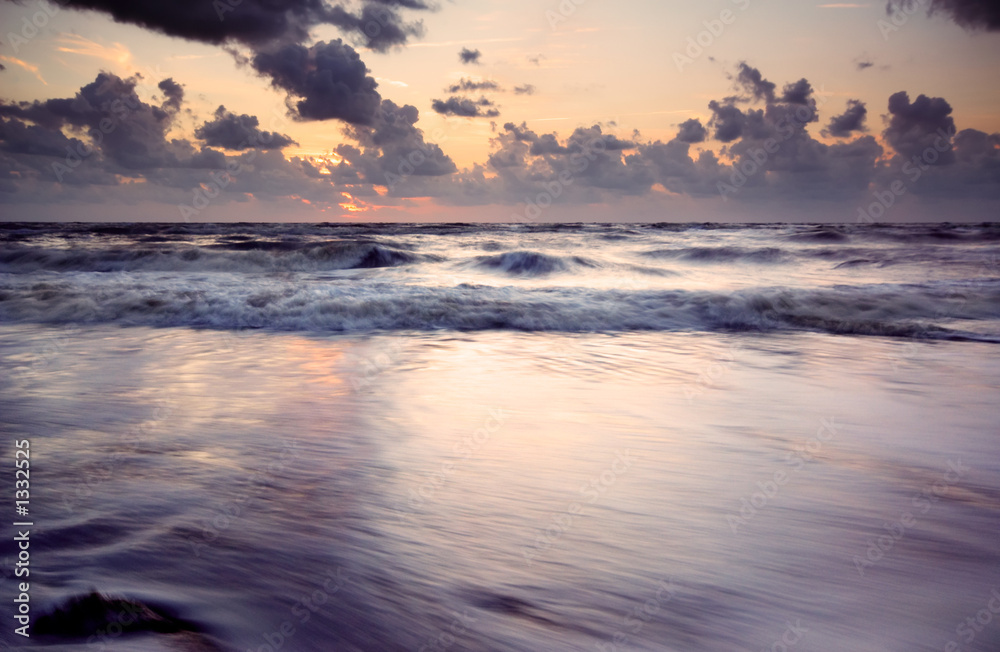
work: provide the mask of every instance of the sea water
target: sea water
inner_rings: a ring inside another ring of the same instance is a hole
[[[134,650],[430,650],[897,651],[1000,650],[1000,270],[997,226],[431,225],[5,225],[0,229],[0,413],[14,520],[14,441],[31,442],[30,578],[14,577],[16,527],[4,539],[4,613],[14,614],[18,583],[30,580],[32,637],[19,636],[9,615],[0,636],[6,646]],[[93,590],[103,611],[81,607]]]

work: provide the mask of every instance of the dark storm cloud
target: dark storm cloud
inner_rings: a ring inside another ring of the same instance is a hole
[[[127,102],[131,108],[148,106],[140,101],[134,90],[138,82],[138,78],[122,79],[110,73],[100,73],[93,82],[81,88],[74,98],[56,98],[42,101],[11,103],[0,102],[0,115],[10,116],[29,120],[48,129],[58,129],[65,125],[76,128],[94,127],[109,111],[111,101],[117,101],[115,109]],[[157,116],[159,120],[167,119],[170,114],[161,110]]]
[[[287,0],[280,2],[268,0],[178,0],[168,3],[157,0],[60,0],[64,7],[104,12],[118,22],[133,24],[169,35],[212,44],[237,42],[254,47],[276,42],[301,43],[307,40],[312,27],[325,24],[333,25],[351,33],[366,46],[379,51],[405,43],[407,38],[422,33],[421,24],[405,24],[397,12],[401,9],[426,10],[429,6],[417,0],[367,0],[361,3],[361,13],[351,13],[341,5],[329,6],[322,0]]]
[[[712,113],[708,126],[714,130],[713,137],[721,142],[728,143],[741,139],[762,140],[774,135],[779,124],[794,130],[805,129],[805,124],[816,120],[816,102],[811,84],[804,78],[784,86],[780,96],[776,93],[777,85],[766,79],[760,71],[742,61],[737,67],[734,79],[737,88],[745,94],[711,101],[708,106]],[[764,103],[764,108],[741,110],[736,103],[756,103]]]
[[[355,50],[338,39],[327,42],[320,42],[308,48],[297,44],[286,45],[278,49],[259,52],[253,58],[251,64],[255,70],[271,78],[272,85],[288,92],[289,96],[286,102],[293,117],[299,120],[323,120],[335,118],[354,124],[370,124],[381,102],[375,80],[368,75],[368,69]]]
[[[458,56],[461,62],[468,64],[480,64],[481,53],[478,49],[472,50],[463,47]]]
[[[940,144],[942,138],[949,143],[956,130],[953,118],[951,117],[952,109],[948,102],[942,98],[931,98],[921,94],[911,103],[907,92],[901,91],[890,96],[888,106],[890,117],[888,127],[883,131],[883,136],[896,152],[905,158],[920,156],[929,148],[934,148],[936,143]],[[954,161],[954,155],[949,145],[936,159],[935,164],[943,166]]]
[[[698,119],[694,118],[686,121],[679,125],[679,131],[676,137],[677,140],[686,143],[699,143],[704,141],[708,137],[708,132]]]
[[[769,103],[775,101],[775,93],[776,85],[773,83],[764,79],[759,70],[750,66],[746,62],[741,62],[737,68],[736,82],[751,94],[753,99],[765,101]]]
[[[431,164],[422,174],[434,176],[455,170],[455,165],[448,157],[443,155],[438,145],[429,145],[425,142],[423,131],[415,126],[419,119],[419,110],[411,105],[397,105],[391,101],[385,100],[376,115],[376,119],[371,127],[361,127],[349,128],[346,133],[359,143],[363,148],[380,150],[383,156],[391,157],[395,153],[416,149],[433,152]]]
[[[729,198],[738,192],[752,199],[780,196],[820,199],[845,199],[859,194],[868,188],[876,173],[876,163],[883,150],[871,136],[864,136],[850,142],[827,145],[815,139],[806,129],[809,117],[803,113],[803,121],[797,122],[783,114],[776,122],[772,117],[765,116],[760,135],[748,135],[729,147],[729,155],[735,159],[727,168],[728,186],[720,187],[720,193]]]
[[[363,4],[360,14],[353,14],[338,6],[329,9],[326,17],[326,21],[348,31],[363,35],[362,40],[365,46],[382,53],[392,47],[403,45],[412,37],[422,36],[424,31],[422,23],[405,23],[394,9],[399,6],[414,9],[428,9],[427,5],[419,2],[394,2],[383,0]]]
[[[1000,30],[1000,3],[995,0],[931,0],[928,13],[932,14],[939,13],[947,15],[957,24],[968,30],[974,31],[978,30],[995,31]],[[889,0],[886,7],[888,14],[897,11],[912,11],[915,6],[925,4],[927,0]]]
[[[15,104],[0,104],[0,116],[7,116],[0,131],[0,151],[7,153],[4,168],[19,170],[15,188],[30,192],[41,192],[65,197],[69,187],[85,193],[88,186],[121,186],[131,179],[152,182],[144,189],[159,185],[165,169],[173,169],[175,178],[187,175],[187,187],[196,186],[205,169],[226,167],[226,156],[207,148],[195,149],[188,141],[179,139],[168,140],[167,135],[183,100],[180,84],[165,79],[157,87],[165,96],[161,106],[144,102],[135,93],[140,77],[122,79],[110,73],[100,73],[93,82],[82,87],[74,97]]]
[[[867,114],[867,109],[864,103],[858,100],[849,100],[847,104],[847,108],[843,114],[832,117],[826,129],[823,134],[840,138],[849,136],[854,132],[861,132],[866,131],[865,122]]]
[[[276,3],[265,0],[244,0],[234,6],[224,0],[218,3],[201,0],[177,0],[167,3],[156,0],[67,0],[61,3],[64,7],[98,11],[110,15],[116,22],[133,24],[169,35],[214,44],[235,41],[250,45],[276,40],[304,41],[311,26],[321,22],[326,10],[321,0],[294,0],[290,2]]]
[[[443,100],[433,100],[432,105],[433,110],[442,115],[450,115],[462,117],[496,117],[500,115],[494,103],[485,97],[475,101],[465,98],[453,97]]]
[[[749,201],[772,200],[779,197],[784,201],[846,200],[859,196],[870,187],[882,149],[873,137],[865,136],[843,144],[827,145],[815,139],[807,127],[818,120],[818,107],[810,83],[805,79],[785,85],[779,99],[770,89],[775,87],[754,74],[746,78],[761,91],[753,95],[765,104],[763,109],[748,109],[743,112],[740,133],[724,151],[732,161],[725,165],[703,151],[696,165],[673,161],[673,167],[689,171],[689,175],[660,181],[670,191],[693,193],[710,185],[716,188],[716,195],[728,200]],[[740,123],[739,115],[731,111],[719,114],[718,126]],[[700,173],[695,177],[689,176],[692,167]]]
[[[1000,201],[1000,133],[989,134],[973,129],[965,129],[958,132],[951,141],[943,137],[938,142],[909,157],[900,154],[894,157],[880,176],[878,185],[884,188],[891,188],[893,183],[903,184],[907,193],[930,199],[947,199],[960,201],[956,214],[961,215],[963,209],[974,200],[989,200]],[[950,161],[948,165],[937,165],[937,156],[949,155]]]
[[[569,147],[560,144],[556,134],[543,134],[534,140],[529,150],[530,155],[535,156],[571,154],[575,151]]]
[[[336,152],[350,166],[344,166],[338,171],[342,175],[354,175],[357,181],[383,186],[393,186],[407,177],[434,177],[452,174],[458,170],[455,164],[441,149],[439,145],[426,142],[423,131],[415,126],[419,118],[419,111],[411,105],[399,106],[389,100],[384,100],[371,125],[348,127],[344,133],[357,142],[358,146],[343,144],[337,147]]]
[[[538,138],[536,134],[528,128],[525,122],[521,123],[520,128],[512,123],[505,123],[504,130],[511,133],[517,141],[524,142],[535,142]]]
[[[614,204],[624,198],[646,197],[656,207],[669,206],[677,198],[708,200],[707,206],[735,205],[745,215],[773,206],[811,216],[817,206],[846,206],[844,219],[855,219],[853,207],[871,202],[871,192],[904,183],[908,194],[930,198],[1000,200],[1000,135],[968,129],[955,134],[950,105],[941,98],[891,96],[883,150],[873,136],[860,134],[866,118],[863,103],[852,99],[843,112],[828,119],[827,131],[843,140],[833,144],[820,143],[811,132],[827,95],[815,93],[807,79],[777,87],[744,63],[741,97],[722,97],[709,103],[713,119],[682,121],[674,138],[666,142],[644,140],[638,132],[627,135],[607,132],[615,125],[582,126],[566,136],[536,132],[526,124],[506,123],[493,140],[488,160],[460,171],[437,143],[448,137],[443,130],[427,136],[418,128],[419,110],[382,99],[370,110],[367,123],[350,123],[343,129],[347,139],[328,158],[285,158],[278,149],[245,149],[235,154],[214,149],[236,145],[260,122],[253,116],[235,114],[222,107],[195,131],[201,140],[192,142],[171,136],[178,115],[185,115],[181,85],[171,80],[139,91],[143,98],[157,92],[160,104],[141,101],[135,91],[140,78],[123,79],[104,73],[74,96],[29,103],[0,103],[0,198],[7,202],[120,200],[186,203],[231,166],[240,166],[222,193],[220,203],[261,199],[308,199],[336,207],[345,191],[355,198],[377,198],[375,204],[403,206],[405,198],[432,197],[441,205],[508,205],[514,217],[535,215],[542,204]],[[331,84],[337,69],[365,79],[348,57],[333,57],[343,68],[309,59],[311,48],[298,47],[306,65],[289,67],[307,72],[288,80],[289,93],[298,98],[297,89],[310,88],[309,71],[322,71]],[[53,164],[67,166],[67,150],[92,152],[69,173],[55,175]],[[468,98],[464,114],[495,110],[489,100]],[[710,133],[725,144],[719,151],[696,145],[707,139]],[[93,126],[110,117],[112,128],[97,139]],[[280,56],[268,73],[284,79]],[[925,155],[931,146],[937,166]],[[275,133],[271,142],[288,137]]]
[[[163,104],[164,108],[175,112],[178,111],[183,101],[184,95],[183,87],[171,78],[167,78],[158,83],[158,87],[164,94],[167,99]]]
[[[261,198],[305,197],[337,203],[340,195],[327,179],[314,179],[305,174],[306,162],[300,159],[285,159],[279,150],[250,149],[229,158],[220,151],[179,138],[171,138],[169,133],[183,101],[179,85],[168,79],[156,86],[165,96],[161,106],[141,101],[136,92],[140,77],[122,79],[110,73],[101,73],[93,82],[84,86],[74,97],[24,103],[0,103],[0,189],[7,193],[5,201],[59,203],[126,201],[146,201],[188,206],[206,184],[224,187],[229,200],[245,201],[250,195]],[[221,109],[213,120],[198,130],[211,141],[221,143],[233,136],[225,130],[256,127],[257,120],[250,116],[236,116]],[[272,134],[272,140],[288,137]]]
[[[495,169],[509,168],[514,169],[525,167],[527,162],[531,145],[539,140],[539,136],[522,122],[520,126],[510,123],[505,123],[501,134],[491,142],[496,146],[487,159],[487,167]]]
[[[781,102],[800,105],[808,105],[812,97],[813,89],[807,80],[803,78],[794,83],[788,84],[783,88],[783,93],[781,98]]]
[[[453,93],[479,91],[500,91],[502,90],[499,84],[492,80],[487,80],[477,81],[465,78],[462,78],[459,82],[446,88],[444,92]]]
[[[588,143],[599,143],[599,151],[604,152],[619,152],[635,148],[636,144],[631,141],[623,140],[612,134],[604,134],[600,125],[595,125],[588,128],[577,128],[570,137],[566,139],[565,144],[560,144],[556,134],[544,134],[533,139],[530,151],[531,155],[543,155],[554,154],[561,155],[582,153],[589,147]],[[513,132],[516,138],[518,134],[516,128]]]
[[[93,82],[81,88],[76,97],[16,104],[0,104],[0,114],[33,122],[42,127],[55,131],[65,128],[89,134],[99,142],[98,147],[103,155],[124,169],[137,170],[178,164],[165,138],[181,100],[180,87],[170,80],[160,86],[167,96],[162,107],[140,101],[135,91],[139,78],[122,79],[110,73],[100,73]]]
[[[642,157],[636,154],[625,155],[626,151],[636,149],[637,143],[604,132],[600,125],[594,125],[588,128],[577,128],[566,140],[566,148],[571,154],[559,158],[556,170],[561,173],[570,172],[584,187],[616,192],[627,195],[643,194],[654,184],[654,177]]]
[[[973,129],[964,129],[956,135],[953,142],[953,149],[955,156],[955,164],[952,171],[961,182],[967,187],[983,189],[994,197],[1000,198],[1000,133],[989,134]],[[969,193],[976,195],[983,194],[980,192]]]
[[[170,131],[183,103],[182,87],[171,79],[156,86],[164,98],[161,106],[141,101],[136,91],[140,78],[122,79],[104,72],[72,97],[28,103],[0,103],[0,189],[21,202],[44,196],[48,202],[95,201],[114,197],[164,202],[195,211],[207,205],[204,188],[216,187],[212,198],[223,192],[220,202],[245,201],[249,196],[262,199],[303,198],[335,205],[343,200],[340,193],[346,186],[355,197],[375,195],[375,185],[389,185],[393,175],[420,178],[454,174],[458,168],[437,144],[428,143],[415,125],[419,116],[416,108],[382,100],[373,111],[368,125],[350,125],[345,133],[358,144],[343,144],[336,149],[343,160],[336,163],[296,158],[286,159],[276,147],[293,142],[286,135],[260,131],[257,117],[235,114],[221,107],[195,131],[205,145],[171,137]],[[230,157],[211,146],[244,150]]]
[[[718,196],[717,183],[724,178],[725,169],[711,150],[702,151],[696,161],[690,154],[690,144],[676,139],[664,143],[657,141],[643,145],[638,149],[642,159],[649,167],[654,176],[654,180],[669,191],[696,197]]]
[[[139,78],[122,79],[110,73],[100,73],[93,82],[81,88],[75,97],[16,104],[0,104],[0,115],[12,118],[4,126],[4,149],[11,152],[63,158],[72,169],[82,165],[103,169],[127,176],[140,177],[157,168],[201,168],[225,167],[225,155],[207,148],[196,149],[184,140],[168,140],[167,135],[182,101],[181,87],[171,80],[165,80],[157,86],[166,96],[162,106],[145,103],[135,93]],[[65,130],[90,140],[86,145],[80,138],[67,138]]]
[[[547,201],[562,203],[593,203],[616,196],[640,195],[648,191],[654,182],[654,176],[648,165],[635,152],[638,146],[634,141],[605,132],[601,125],[578,128],[563,140],[553,133],[538,135],[523,124],[505,123],[503,131],[493,140],[494,147],[487,164],[494,176],[490,178],[480,178],[475,183],[482,188],[474,197],[487,196],[493,200],[509,203],[544,195]],[[468,196],[469,181],[465,181],[463,188]]]
[[[67,147],[74,148],[82,142],[77,139],[71,139],[65,136],[61,131],[28,124],[16,119],[5,120],[0,117],[0,150],[12,154],[22,154],[36,156],[58,157],[65,156]]]
[[[524,167],[529,156],[534,156],[537,154],[531,154],[532,149],[536,150],[551,147],[547,144],[534,149],[540,139],[538,135],[523,122],[519,126],[509,122],[503,125],[503,133],[492,141],[497,146],[487,159],[486,166],[495,169]]]
[[[478,81],[466,78],[462,78],[460,81],[445,88],[445,92],[453,94],[458,93],[481,92],[495,92],[499,93],[508,91],[497,82],[493,80],[482,80]],[[524,84],[513,87],[512,92],[516,95],[531,95],[535,93],[535,87],[530,84]]]
[[[723,142],[730,142],[742,136],[744,126],[746,122],[746,116],[739,108],[730,103],[721,103],[713,99],[708,106],[712,112],[712,116],[709,122],[709,126],[715,129],[714,138]]]
[[[427,10],[431,7],[422,0],[362,0],[351,5],[351,10],[342,5],[329,5],[323,0],[178,0],[169,4],[158,0],[64,0],[63,6],[106,13],[118,22],[133,24],[172,36],[223,46],[240,62],[252,65],[257,71],[270,77],[273,86],[287,91],[290,110],[297,119],[310,120],[341,119],[351,123],[364,124],[369,122],[380,101],[374,80],[367,77],[367,68],[353,49],[338,39],[305,47],[312,28],[323,25],[337,26],[355,42],[377,51],[385,51],[422,33],[422,23],[406,23],[400,15],[401,10]],[[236,43],[250,48],[250,55],[236,51]]]
[[[286,135],[259,130],[259,118],[247,114],[237,115],[226,110],[224,106],[219,106],[215,113],[213,120],[204,123],[196,129],[195,135],[208,145],[233,150],[240,150],[256,148],[265,149],[280,149],[297,143]]]
[[[93,151],[90,146],[79,139],[65,136],[61,131],[26,123],[14,118],[6,120],[0,117],[0,192],[7,193],[7,198],[14,199],[19,192],[37,199],[42,198],[51,199],[53,183],[58,182],[82,188],[92,186],[110,186],[118,183],[116,176],[95,165],[83,165],[69,174],[70,168],[65,165],[68,153]],[[64,165],[62,169],[54,168],[53,163]],[[76,160],[83,160],[77,153]],[[101,159],[99,154],[93,158]]]
[[[750,65],[740,63],[733,78],[742,95],[712,100],[708,105],[712,115],[706,128],[696,121],[683,122],[676,137],[665,143],[659,141],[638,146],[640,160],[653,170],[657,183],[669,192],[697,197],[712,196],[744,202],[780,199],[784,201],[842,200],[859,196],[867,190],[876,177],[882,149],[872,136],[863,136],[849,142],[828,145],[816,140],[808,130],[809,125],[818,120],[819,102],[810,81],[803,79],[779,87]],[[727,163],[710,149],[692,155],[691,145],[707,137],[709,129],[715,139],[727,144],[720,153],[731,160]],[[741,108],[737,104],[746,102],[760,107]]]

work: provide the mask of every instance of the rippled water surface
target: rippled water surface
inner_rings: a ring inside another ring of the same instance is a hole
[[[234,226],[203,233],[33,229],[7,236],[0,261],[0,422],[9,459],[15,438],[32,441],[31,605],[36,627],[28,647],[139,650],[414,650],[910,651],[999,649],[1000,591],[1000,431],[996,242],[989,227],[843,232],[815,227],[658,232],[637,227],[581,227],[541,230],[395,227],[391,233],[337,231],[355,253],[334,255],[319,227],[240,227],[273,246],[215,247],[247,235]],[[69,631],[92,589],[102,594],[87,633]],[[132,631],[118,633],[121,616],[137,609]],[[15,594],[8,561],[2,587],[9,601]],[[22,646],[8,621],[0,640]],[[143,237],[157,253],[136,255]],[[933,266],[907,259],[934,256]]]

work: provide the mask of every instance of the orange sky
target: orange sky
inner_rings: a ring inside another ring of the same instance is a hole
[[[732,80],[738,63],[745,61],[778,86],[808,78],[818,105],[818,119],[807,130],[818,143],[838,143],[820,131],[852,98],[867,105],[867,133],[886,149],[884,160],[894,154],[884,141],[888,96],[898,91],[946,99],[958,130],[972,128],[990,134],[1000,131],[1000,90],[995,82],[1000,55],[1000,32],[966,30],[939,13],[929,17],[922,11],[887,22],[884,3],[813,3],[755,0],[716,0],[711,2],[570,0],[547,2],[473,0],[443,4],[435,11],[401,12],[406,19],[423,21],[423,34],[380,53],[342,29],[325,23],[312,26],[307,44],[341,38],[354,45],[385,101],[416,107],[425,141],[439,145],[459,173],[480,167],[487,178],[497,174],[487,162],[505,123],[524,124],[535,133],[567,138],[575,129],[600,124],[605,132],[634,142],[671,141],[681,123],[695,118],[708,127],[713,115],[708,103],[740,92]],[[300,121],[287,113],[286,92],[232,55],[252,55],[245,43],[224,46],[169,36],[136,25],[116,23],[105,14],[38,4],[0,3],[0,17],[9,31],[0,49],[4,99],[9,103],[72,97],[104,70],[122,78],[142,74],[136,94],[148,103],[161,98],[156,83],[169,77],[184,87],[184,109],[174,117],[166,138],[196,141],[195,132],[221,104],[230,112],[258,117],[260,128],[287,135],[297,143],[282,150],[287,159],[321,157],[352,141],[340,119]],[[384,184],[367,184],[366,193],[340,183],[329,198],[305,198],[336,216],[360,215],[357,208],[387,206],[384,216],[395,219],[401,212],[421,220],[427,201],[410,199],[386,206]],[[433,102],[453,95],[446,88],[461,82],[495,82],[495,89],[459,94],[499,113],[489,117],[444,116],[432,109]],[[119,206],[142,201],[171,206],[164,216],[177,211],[169,191],[140,197],[134,189],[108,201],[105,212],[118,218]],[[512,194],[475,204],[483,215],[508,216],[522,198]],[[691,145],[691,159],[708,150],[731,162],[726,144],[711,138]],[[678,193],[652,183],[646,212],[656,213],[657,201]],[[4,212],[25,219],[31,202],[13,199]],[[585,201],[587,219],[597,219],[607,196]],[[454,214],[453,205],[470,203],[436,195],[441,214]],[[479,63],[463,63],[457,54],[463,47],[480,51]],[[243,197],[224,197],[215,208],[247,200]],[[94,203],[93,197],[66,197],[66,203]],[[229,219],[236,211],[213,210],[214,219]],[[128,185],[144,184],[150,179],[125,176]]]

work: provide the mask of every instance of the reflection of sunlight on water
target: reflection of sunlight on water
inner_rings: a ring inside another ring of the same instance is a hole
[[[195,450],[183,451],[176,453],[176,457],[183,458],[181,463],[185,463],[189,460],[199,464],[203,464],[215,467],[226,467],[232,469],[237,469],[241,468],[231,459],[222,455],[226,449],[221,449],[216,452],[211,452],[203,450]]]
[[[296,338],[288,343],[288,350],[287,354],[290,359],[300,360],[299,367],[303,379],[308,382],[331,386],[345,386],[345,380],[341,374],[345,371],[342,364],[344,352],[332,342],[316,342],[307,338]]]
[[[795,650],[919,650],[942,643],[995,580],[1000,459],[996,437],[998,373],[986,344],[922,343],[901,376],[891,362],[899,341],[814,335],[655,333],[569,335],[492,332],[321,337],[255,332],[232,337],[210,331],[93,328],[68,339],[59,363],[29,379],[0,381],[6,427],[31,437],[39,458],[39,519],[47,533],[45,568],[37,585],[39,604],[94,587],[169,603],[236,647],[254,649],[285,620],[296,623],[288,650],[414,650],[448,629],[455,613],[468,615],[468,626],[453,649],[546,650],[588,649],[611,640],[626,614],[668,579],[675,592],[628,642],[632,650],[760,650],[799,618],[809,631]],[[850,561],[944,471],[952,456],[970,468],[862,578]],[[341,567],[349,581],[304,623],[290,614],[301,597],[317,590],[326,572]],[[124,456],[66,511],[59,504],[116,449]],[[0,356],[21,360],[31,338],[0,329]],[[727,517],[739,516],[744,499],[757,505],[735,534]],[[837,424],[834,436],[818,439],[825,420]],[[130,446],[118,445],[131,432],[139,435]]]

